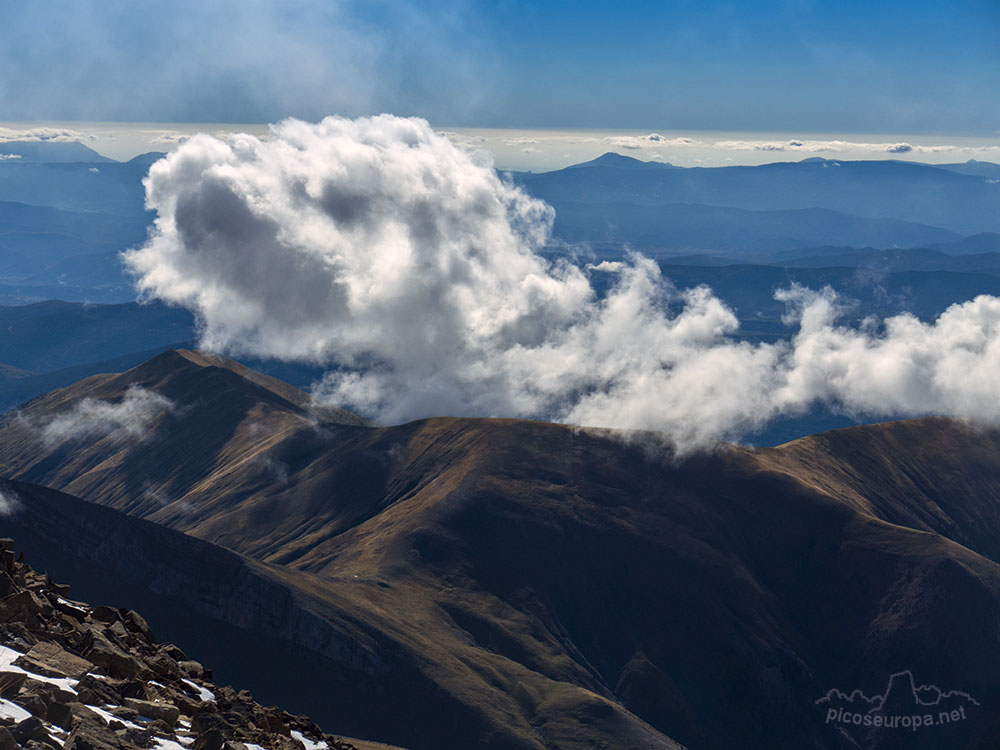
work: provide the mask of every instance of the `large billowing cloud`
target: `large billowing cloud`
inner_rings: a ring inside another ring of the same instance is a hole
[[[781,414],[796,413],[821,400],[843,410],[905,416],[932,412],[1000,421],[1000,385],[992,375],[1000,364],[1000,300],[984,296],[951,308],[931,325],[903,315],[861,330],[838,327],[833,293],[793,289],[783,292],[795,333],[778,344],[751,344],[733,339],[739,324],[731,311],[707,289],[675,290],[646,257],[583,269],[539,256],[554,217],[550,208],[497,177],[490,163],[434,133],[424,121],[385,116],[355,120],[329,118],[316,125],[290,120],[274,127],[271,139],[194,137],[151,168],[146,184],[148,206],[159,214],[148,244],[124,256],[144,293],[193,309],[202,321],[202,346],[218,350],[324,363],[331,367],[316,394],[390,423],[436,413],[539,417],[588,425],[663,430],[683,448],[741,434]],[[600,273],[615,278],[606,295],[596,295],[591,280]]]

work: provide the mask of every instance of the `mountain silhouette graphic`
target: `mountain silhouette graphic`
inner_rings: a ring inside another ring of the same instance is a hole
[[[917,684],[912,671],[904,670],[891,675],[883,693],[869,696],[859,689],[846,693],[837,689],[831,689],[822,697],[816,700],[815,704],[847,708],[856,712],[894,714],[910,714],[932,709],[940,711],[949,710],[963,706],[979,706],[978,701],[966,692],[955,690],[944,690],[933,684]]]

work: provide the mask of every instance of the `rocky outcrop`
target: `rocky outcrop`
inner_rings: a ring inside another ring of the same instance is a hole
[[[68,591],[15,556],[13,539],[0,539],[0,750],[358,750],[354,744],[322,732],[319,726],[308,718],[258,704],[248,691],[213,684],[212,672],[171,643],[159,643],[143,617],[135,611],[72,601]]]

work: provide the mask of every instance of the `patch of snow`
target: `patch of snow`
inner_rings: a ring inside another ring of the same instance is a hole
[[[152,746],[153,750],[185,750],[183,745],[175,741],[158,737],[154,737]]]
[[[88,608],[80,603],[71,601],[61,597],[57,597],[58,602],[74,610],[84,616],[88,614]]]
[[[182,679],[183,683],[199,694],[199,699],[203,701],[215,701],[215,696],[213,692],[187,679]]]
[[[103,708],[85,704],[87,708],[102,717],[109,725],[111,721],[117,721],[130,728],[142,729],[142,727],[128,720],[115,716]]]
[[[244,743],[247,749],[248,750],[268,750],[262,746],[252,743]]]
[[[290,733],[292,737],[300,742],[304,746],[305,750],[327,750],[328,746],[326,742],[324,741],[317,742],[306,737],[299,731],[293,729]]]
[[[17,705],[5,699],[0,699],[0,718],[9,718],[19,722],[31,716],[29,712]]]

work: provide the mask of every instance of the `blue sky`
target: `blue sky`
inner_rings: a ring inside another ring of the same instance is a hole
[[[426,117],[437,126],[533,128],[624,128],[822,132],[996,134],[1000,121],[1000,4],[993,0],[881,2],[786,0],[671,2],[525,2],[521,0],[413,2],[398,0],[233,0],[153,2],[126,0],[0,0],[0,120],[107,120],[205,122],[268,122],[290,115],[314,119],[330,114],[353,116],[384,111]]]

